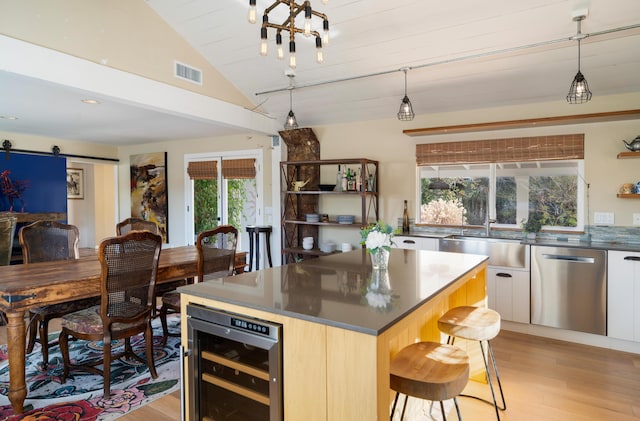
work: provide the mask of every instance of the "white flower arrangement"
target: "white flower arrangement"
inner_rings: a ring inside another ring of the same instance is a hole
[[[370,224],[360,230],[361,237],[360,245],[365,245],[368,253],[374,254],[383,249],[387,251],[391,251],[391,246],[394,245],[392,238],[396,231],[389,225],[382,221],[378,221],[374,224]]]

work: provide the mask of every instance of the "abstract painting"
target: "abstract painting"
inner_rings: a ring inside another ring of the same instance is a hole
[[[168,204],[167,183],[166,160],[167,156],[166,152],[158,152],[130,156],[130,179],[131,201],[131,217],[134,217],[155,222],[158,226],[166,244],[168,241]]]

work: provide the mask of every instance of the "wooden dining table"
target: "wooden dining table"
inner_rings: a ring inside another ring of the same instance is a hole
[[[26,334],[25,314],[30,309],[72,300],[99,296],[101,292],[100,279],[101,269],[97,254],[86,255],[77,260],[0,266],[0,310],[6,314],[7,324],[8,356],[10,383],[8,396],[15,414],[23,413],[23,405],[27,395],[25,378]],[[195,277],[197,273],[197,250],[195,245],[163,249],[161,252],[156,282],[162,284],[182,279]]]

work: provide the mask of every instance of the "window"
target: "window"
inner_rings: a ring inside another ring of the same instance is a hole
[[[419,166],[420,205],[420,223],[442,225],[484,225],[488,218],[495,219],[497,227],[512,228],[520,228],[521,223],[535,212],[542,217],[542,224],[545,229],[582,230],[584,226],[583,198],[585,186],[583,175],[583,160],[566,160],[562,161],[537,161],[482,164],[461,164],[438,166]]]

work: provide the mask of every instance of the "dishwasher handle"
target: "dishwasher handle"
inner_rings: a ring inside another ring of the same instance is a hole
[[[640,256],[626,256],[625,255],[624,260],[633,261],[640,261]]]
[[[496,274],[497,277],[510,278],[512,277],[512,275],[508,273],[502,272],[500,272]]]
[[[594,264],[596,260],[592,257],[587,257],[577,256],[565,255],[551,254],[543,253],[542,256],[544,259],[555,260],[567,261],[571,262],[586,263]]]

